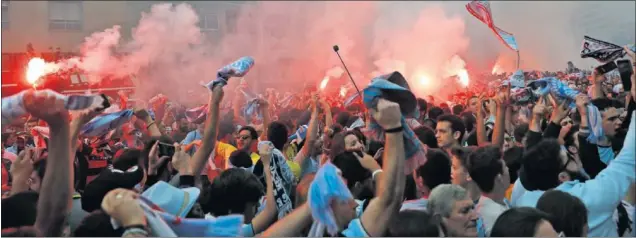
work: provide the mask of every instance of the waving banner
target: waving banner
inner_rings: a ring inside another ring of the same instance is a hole
[[[495,26],[495,25],[492,19],[492,14],[490,9],[490,5],[488,1],[480,1],[474,0],[466,5],[466,9],[476,18],[484,23],[494,32],[496,36],[512,50],[518,51],[517,43],[515,37],[511,34]]]

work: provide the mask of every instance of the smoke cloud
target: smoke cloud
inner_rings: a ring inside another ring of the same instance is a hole
[[[239,8],[235,19],[227,17],[220,21],[219,37],[210,37],[199,28],[200,18],[192,7],[184,3],[176,5],[168,3],[154,4],[142,17],[132,32],[132,39],[122,39],[119,25],[87,37],[82,47],[83,57],[67,61],[61,67],[78,66],[94,76],[90,81],[99,82],[102,77],[137,76],[137,98],[148,99],[159,92],[182,103],[200,103],[207,94],[199,84],[214,79],[217,69],[242,56],[254,56],[256,65],[244,80],[258,92],[270,87],[282,91],[299,91],[302,85],[317,85],[326,76],[332,77],[328,87],[338,88],[348,82],[348,77],[342,70],[340,61],[332,49],[332,45],[339,45],[339,52],[358,85],[362,87],[373,77],[396,70],[404,74],[417,96],[447,94],[457,89],[446,79],[465,67],[476,72],[490,72],[496,63],[503,72],[516,70],[516,53],[506,48],[485,25],[472,17],[465,9],[466,2],[365,2],[355,1],[297,2],[261,1],[245,3]],[[634,43],[634,2],[492,2],[491,7],[495,22],[499,27],[515,35],[519,45],[522,69],[561,70],[569,60],[582,69],[594,64],[592,60],[579,58],[579,48],[584,34],[618,44]]]
[[[440,92],[442,88],[453,90],[446,78],[456,75],[466,64],[458,55],[468,49],[470,41],[466,35],[464,21],[459,15],[448,15],[440,5],[435,4],[422,10],[417,14],[417,18],[413,23],[401,22],[391,28],[382,25],[376,26],[374,38],[373,57],[379,60],[374,62],[379,72],[384,73],[394,70],[399,70],[409,81],[409,85],[416,95],[422,97],[426,95]]]

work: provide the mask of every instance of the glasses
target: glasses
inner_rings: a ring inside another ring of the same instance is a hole
[[[573,120],[566,120],[561,122],[561,126],[565,126],[569,124],[573,124],[572,121]]]
[[[250,138],[250,136],[245,135],[243,136],[237,136],[237,139],[246,140]]]

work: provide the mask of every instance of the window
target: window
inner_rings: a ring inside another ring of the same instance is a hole
[[[206,15],[202,15],[201,20],[201,29],[205,31],[216,30],[220,29],[219,28],[219,23],[218,16],[215,14],[208,14]]]
[[[71,84],[74,85],[88,82],[88,78],[87,76],[83,74],[74,73],[70,75]]]
[[[8,28],[9,26],[9,1],[2,1],[1,6],[1,28],[4,29]]]
[[[82,30],[82,25],[83,11],[82,2],[78,1],[48,1],[49,7],[49,29],[54,30]]]

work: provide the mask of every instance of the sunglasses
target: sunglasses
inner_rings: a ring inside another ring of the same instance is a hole
[[[237,136],[237,139],[246,140],[250,138],[250,136]]]

